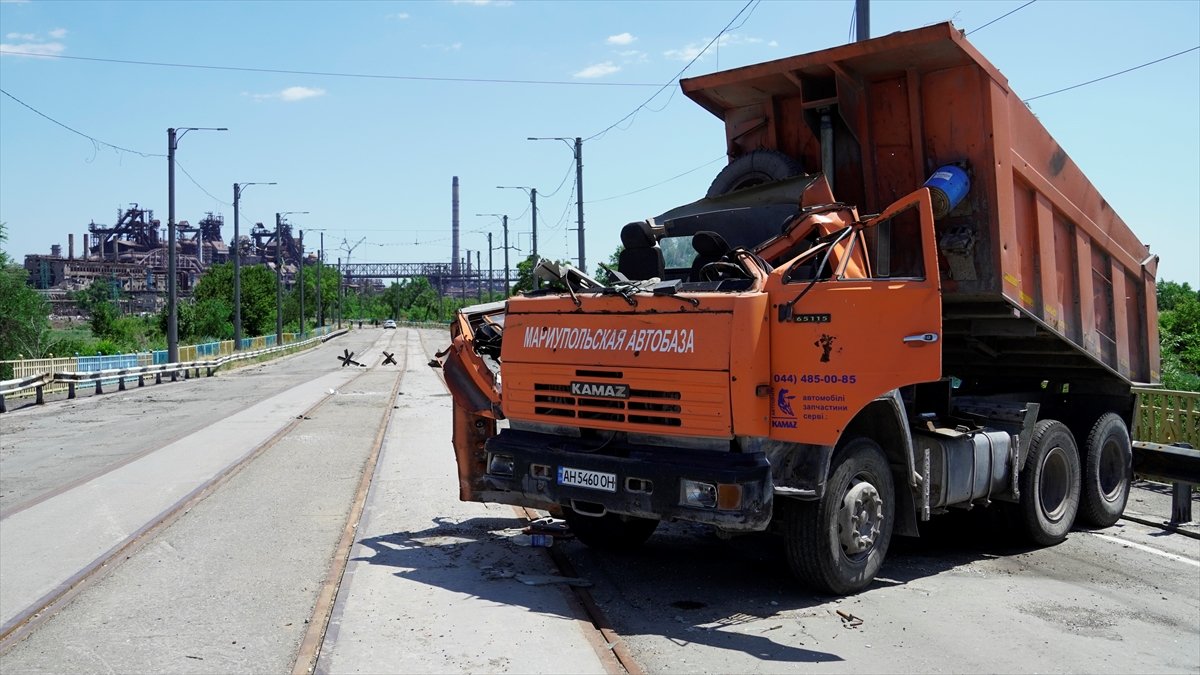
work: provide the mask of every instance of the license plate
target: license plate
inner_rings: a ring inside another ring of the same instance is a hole
[[[567,485],[611,492],[616,492],[617,479],[615,474],[559,466],[558,471],[558,484]]]

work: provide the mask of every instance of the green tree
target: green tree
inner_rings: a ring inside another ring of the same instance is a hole
[[[216,338],[229,339],[233,337],[234,291],[232,262],[211,266],[195,287],[192,301],[179,303],[179,333],[182,339]],[[263,265],[242,265],[241,271],[242,320],[243,336],[250,337],[274,333],[276,301],[275,272]],[[165,309],[159,318],[165,332],[166,316]]]
[[[50,336],[49,307],[46,301],[37,291],[26,284],[27,275],[24,269],[14,264],[2,247],[7,238],[5,225],[0,222],[0,360],[10,360],[20,358],[39,358],[54,350]],[[12,373],[0,371],[0,379],[10,377]]]
[[[1159,325],[1161,352],[1161,381],[1165,388],[1200,392],[1200,291],[1192,290],[1187,283],[1159,281],[1157,285],[1157,295],[1159,310]]]
[[[93,333],[97,338],[112,339],[117,331],[116,323],[122,314],[117,303],[120,297],[120,291],[115,281],[103,279],[96,279],[85,289],[75,292],[71,296],[76,305],[90,316],[90,325]]]
[[[624,248],[623,244],[619,244],[605,263],[607,267],[613,270],[618,270],[620,255]],[[617,279],[606,270],[598,267],[595,278],[605,284],[612,284]]]
[[[536,263],[534,256],[529,257],[517,263],[517,274],[515,282],[513,286],[513,294],[532,291],[534,287],[533,271]],[[554,262],[560,266],[572,264],[569,261],[559,260]],[[549,287],[558,288],[564,290],[566,289],[556,282]],[[541,287],[546,288],[547,284],[543,283]]]

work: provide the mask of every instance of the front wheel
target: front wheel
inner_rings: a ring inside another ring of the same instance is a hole
[[[840,595],[856,593],[869,585],[882,566],[890,542],[895,514],[895,503],[893,483],[887,460],[877,443],[867,437],[852,439],[834,455],[833,468],[823,498],[816,502],[793,502],[784,523],[786,555],[791,571],[804,583],[819,592]]]
[[[1080,499],[1080,457],[1071,431],[1063,423],[1053,420],[1044,420],[1037,423],[1033,433],[1029,453],[1019,477],[1020,490],[1019,519],[1026,536],[1035,543],[1044,546],[1056,545],[1065,539],[1074,522]]]
[[[583,543],[592,548],[613,551],[629,551],[640,547],[655,532],[660,520],[608,513],[598,517],[580,513],[566,506],[563,515],[573,534]]]

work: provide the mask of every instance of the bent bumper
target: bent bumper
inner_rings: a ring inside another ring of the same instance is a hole
[[[611,443],[602,449],[590,450],[574,438],[507,429],[486,442],[489,471],[484,477],[487,501],[545,508],[577,505],[581,511],[600,512],[599,506],[609,512],[640,517],[708,523],[729,530],[752,531],[765,529],[771,520],[773,491],[769,463],[764,454],[689,450]],[[684,480],[720,487],[726,495],[740,492],[739,500],[726,499],[712,506],[697,506],[684,502]],[[560,483],[560,472],[560,468],[616,475],[612,491]],[[512,474],[497,469],[491,460],[496,455],[511,459]]]

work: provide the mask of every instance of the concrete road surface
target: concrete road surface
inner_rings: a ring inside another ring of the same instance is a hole
[[[524,523],[510,506],[458,503],[448,397],[437,373],[423,365],[446,341],[445,331],[361,330],[304,354],[207,378],[52,404],[0,416],[0,614],[11,616],[72,580],[72,570],[135,538],[26,638],[0,655],[1,672],[284,672],[312,657],[321,673],[444,672],[621,672],[546,550],[519,547],[511,538]],[[634,657],[629,666],[649,672],[1200,672],[1200,539],[1131,521],[1098,532],[1076,531],[1061,546],[1027,549],[998,538],[985,511],[937,521],[920,541],[898,539],[878,581],[862,594],[839,600],[813,596],[789,577],[777,538],[765,534],[722,540],[700,526],[665,524],[641,551],[623,555],[596,553],[571,540],[557,542],[606,616],[601,617]],[[1164,519],[1168,502],[1161,490],[1149,485],[1131,495],[1130,509],[1149,522]],[[361,479],[381,444],[361,523],[352,520]],[[331,620],[318,654],[302,646],[308,621]],[[353,536],[345,574],[326,584],[348,524]],[[347,348],[361,355],[368,369],[342,369],[335,357]],[[180,502],[183,510],[141,539],[137,531]],[[207,491],[191,493],[230,466],[237,467]],[[397,354],[398,366],[381,366],[383,349]],[[336,601],[319,607],[323,592]]]

